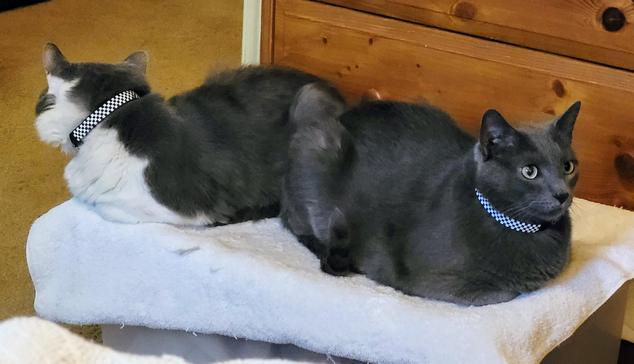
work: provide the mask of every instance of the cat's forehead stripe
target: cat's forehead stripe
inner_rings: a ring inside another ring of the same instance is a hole
[[[555,139],[554,136],[548,128],[544,127],[545,128],[537,128],[528,130],[523,134],[527,136],[534,148],[542,154],[548,155],[552,155],[553,153],[561,154],[564,152],[559,144]]]
[[[67,92],[75,86],[76,86],[80,79],[69,80],[65,80],[62,78],[50,74],[45,77],[47,77],[48,85],[48,93],[59,96],[63,93]]]

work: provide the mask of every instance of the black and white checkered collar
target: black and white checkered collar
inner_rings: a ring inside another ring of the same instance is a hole
[[[126,90],[116,95],[107,101],[94,111],[75,128],[69,135],[70,140],[74,147],[78,147],[83,143],[83,139],[100,123],[108,116],[117,109],[127,103],[140,97],[137,93],[131,90]]]
[[[486,197],[477,189],[475,189],[477,199],[483,207],[488,214],[492,217],[498,222],[504,226],[508,228],[519,232],[528,233],[535,233],[541,230],[541,225],[537,224],[532,224],[519,221],[514,219],[495,209]]]

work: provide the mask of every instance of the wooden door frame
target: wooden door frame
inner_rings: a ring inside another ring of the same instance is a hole
[[[274,29],[275,0],[262,0],[261,9],[261,22],[260,45],[260,63],[268,65],[273,64],[273,51]]]
[[[263,26],[267,26],[267,19],[264,15],[266,14],[262,7],[269,7],[271,0],[243,0],[242,44],[242,51],[241,62],[243,65],[260,64],[262,51],[261,48],[261,37]],[[268,18],[272,17],[272,13]]]

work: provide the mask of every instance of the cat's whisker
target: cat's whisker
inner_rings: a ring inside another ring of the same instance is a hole
[[[576,216],[578,214],[579,210],[578,206],[574,204],[571,204],[568,210],[569,211],[571,216]]]
[[[510,216],[519,212],[519,211],[523,211],[529,208],[534,204],[539,203],[541,204],[542,201],[538,201],[532,200],[534,201],[531,201],[527,204],[524,203],[516,205],[513,205],[509,208],[500,211],[503,213]]]

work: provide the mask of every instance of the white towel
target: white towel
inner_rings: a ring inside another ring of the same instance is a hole
[[[160,224],[123,225],[104,221],[88,207],[71,200],[51,210],[34,223],[28,239],[27,258],[36,293],[35,308],[42,317],[67,323],[132,325],[220,334],[275,343],[290,343],[316,352],[379,363],[536,363],[567,337],[626,281],[634,277],[634,213],[582,200],[576,200],[572,210],[574,224],[572,261],[562,275],[544,288],[506,303],[481,307],[465,307],[407,296],[362,277],[332,277],[321,272],[316,258],[283,229],[277,219],[207,229],[187,230]]]
[[[172,356],[146,356],[121,353],[86,340],[53,323],[34,317],[18,317],[0,323],[0,364],[34,364],[53,363],[76,364],[187,364],[185,360]],[[246,360],[242,361],[232,361],[218,364],[288,364],[292,362],[276,360]]]

